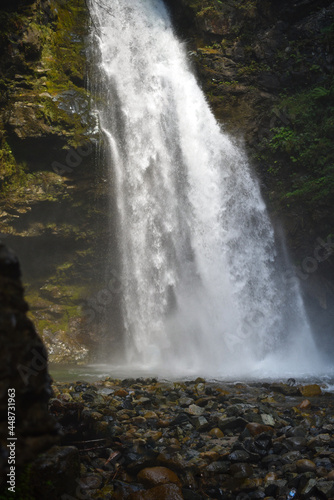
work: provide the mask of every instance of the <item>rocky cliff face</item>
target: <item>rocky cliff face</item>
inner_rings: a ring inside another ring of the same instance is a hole
[[[334,194],[334,148],[332,139],[334,132],[333,112],[334,108],[334,84],[333,80],[334,60],[333,47],[334,25],[334,3],[328,0],[284,2],[248,0],[204,0],[166,0],[180,35],[188,45],[199,80],[215,114],[225,130],[244,142],[261,183],[262,191],[278,233],[283,230],[311,318],[319,334],[319,341],[325,349],[333,345],[334,276],[333,259],[333,213],[331,207]],[[287,269],[284,278],[289,286],[291,270]]]
[[[30,314],[46,344],[52,361],[59,362],[86,361],[98,342],[96,331],[101,329],[96,311],[86,302],[104,286],[103,274],[105,249],[102,242],[110,239],[105,234],[109,227],[106,211],[105,172],[96,167],[96,151],[100,147],[95,118],[90,111],[90,95],[87,89],[87,59],[86,54],[88,30],[87,12],[84,0],[71,0],[67,3],[60,0],[20,0],[0,6],[0,186],[0,229],[2,236],[18,254],[22,265],[28,300],[31,307]]]

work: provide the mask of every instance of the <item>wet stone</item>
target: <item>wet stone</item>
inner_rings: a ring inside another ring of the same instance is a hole
[[[261,418],[265,426],[274,426],[275,424],[275,420],[271,415],[267,414],[261,414]]]
[[[300,459],[295,463],[297,471],[298,472],[315,472],[316,468],[316,464],[310,460],[304,459]]]
[[[209,431],[209,435],[216,438],[220,438],[224,437],[224,433],[218,428],[216,427],[214,428]]]
[[[321,388],[319,385],[315,384],[309,384],[311,385],[306,385],[299,388],[300,391],[303,396],[307,398],[309,397],[320,396],[322,393]]]
[[[176,484],[181,486],[181,483],[178,477],[174,472],[167,468],[163,467],[155,467],[151,468],[146,468],[140,471],[137,475],[137,480],[149,486],[156,486],[161,484],[172,483]]]
[[[88,489],[99,489],[102,483],[102,477],[98,474],[90,474],[86,476],[85,476],[80,479],[80,487],[85,490]]]
[[[272,391],[280,393],[287,396],[296,396],[300,395],[300,392],[298,388],[285,384],[272,384],[271,383],[270,388]]]
[[[250,458],[250,454],[243,450],[235,450],[228,457],[231,462],[247,462]]]
[[[304,400],[298,405],[301,410],[306,410],[310,409],[312,405],[311,406],[311,402],[307,399]]]
[[[255,436],[264,432],[273,432],[273,429],[267,425],[262,424],[253,422],[246,424],[246,429],[249,431],[252,436]]]
[[[292,438],[288,438],[285,440],[285,444],[289,450],[302,450],[307,447],[307,440],[303,437],[290,437]]]
[[[305,428],[301,426],[296,426],[298,427],[292,427],[288,429],[286,433],[286,437],[302,437],[304,438],[306,434],[306,430]]]
[[[195,401],[191,398],[187,397],[183,397],[179,399],[179,403],[181,407],[188,407]]]
[[[235,417],[227,418],[223,417],[218,420],[218,426],[222,431],[230,429],[232,430],[240,428],[240,429],[244,429],[247,424],[247,421],[240,417],[234,418]]]
[[[271,483],[275,481],[277,481],[278,477],[276,473],[274,472],[270,472],[265,476],[264,481],[265,485],[269,485]]]
[[[299,499],[333,498],[334,468],[333,432],[334,428],[333,409],[327,396],[317,398],[310,414],[306,414],[299,406],[303,396],[288,396],[272,391],[271,386],[236,384],[220,387],[218,383],[200,382],[168,382],[144,383],[144,379],[128,382],[116,381],[112,383],[110,379],[96,384],[57,384],[57,397],[53,399],[50,408],[61,421],[69,442],[74,441],[73,432],[78,433],[77,443],[83,435],[88,444],[82,446],[80,453],[80,467],[73,482],[75,487],[77,479],[86,481],[86,491],[89,497],[140,500],[222,498],[229,500],[245,500],[270,498],[285,500],[291,487],[297,488]],[[93,401],[83,400],[83,394],[101,395],[104,387],[110,394],[104,394],[102,404],[95,395]],[[124,401],[131,402],[132,408],[123,408]],[[96,438],[102,441],[95,443],[89,441]]]
[[[287,453],[286,453],[281,456],[281,460],[283,464],[291,464],[289,463],[295,462],[300,459],[302,455],[301,454],[299,451],[291,451]]]
[[[333,497],[334,493],[334,482],[332,481],[319,481],[316,485],[316,491],[322,494],[327,498]]]
[[[250,465],[246,463],[237,463],[239,464],[234,464],[230,467],[229,471],[232,476],[240,478],[246,478],[252,476],[253,472],[253,467]]]
[[[196,416],[200,416],[203,414],[205,410],[202,408],[194,404],[192,404],[185,410],[189,415]]]
[[[202,416],[198,416],[200,417],[196,417],[193,419],[193,423],[195,427],[198,431],[202,431],[209,428],[209,424],[206,418]]]
[[[317,485],[317,481],[314,479],[312,478],[308,480],[306,484],[303,488],[301,492],[301,495],[306,496],[311,495],[315,490],[315,486]]]
[[[215,474],[227,473],[230,468],[230,464],[228,462],[220,461],[215,461],[208,465],[205,470],[208,472]]]

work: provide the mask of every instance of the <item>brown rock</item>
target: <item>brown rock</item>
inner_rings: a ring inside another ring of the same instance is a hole
[[[311,405],[311,402],[307,399],[304,400],[297,406],[301,409],[310,409]]]
[[[215,438],[220,438],[224,437],[224,433],[218,428],[214,428],[210,430],[209,435]]]
[[[153,411],[148,411],[144,414],[144,418],[147,419],[158,419],[158,418],[157,414]]]
[[[310,460],[306,459],[299,459],[295,464],[297,468],[297,472],[301,473],[306,472],[312,472],[316,471],[316,467],[315,463]]]
[[[214,461],[218,460],[220,455],[219,454],[217,451],[207,451],[200,454],[201,458],[208,459],[212,461]]]
[[[155,486],[164,484],[171,483],[175,484],[181,487],[181,483],[177,475],[171,470],[165,467],[161,467],[156,467],[142,469],[138,474],[137,477],[137,480],[146,485],[151,486]]]
[[[158,441],[162,436],[162,432],[158,431],[154,431],[150,430],[144,434],[144,438],[147,439],[152,439],[154,441]]]
[[[251,422],[246,425],[246,427],[253,437],[254,436],[258,435],[264,432],[273,432],[273,428],[269,426],[262,424],[257,423],[255,422]]]
[[[267,485],[274,481],[276,481],[278,478],[277,474],[273,472],[270,472],[265,476],[264,481],[266,486]]]
[[[304,397],[309,397],[320,396],[322,393],[321,388],[319,385],[315,384],[309,384],[311,385],[306,385],[299,388],[299,389],[301,393]]]
[[[120,389],[116,391],[114,395],[120,397],[124,398],[125,397],[128,395],[128,391],[127,391],[124,389]]]

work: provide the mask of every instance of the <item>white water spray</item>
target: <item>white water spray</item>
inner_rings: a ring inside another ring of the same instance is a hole
[[[111,175],[116,186],[119,223],[118,235],[123,291],[122,310],[126,340],[125,364],[134,367],[139,366],[160,375],[178,376],[196,374],[214,377],[244,375],[299,374],[316,370],[316,351],[297,287],[286,289],[278,269],[273,232],[257,183],[252,176],[244,153],[221,131],[188,65],[184,47],[175,37],[168,14],[161,0],[118,0],[98,2],[90,0],[94,37],[99,52],[98,77],[103,102],[99,109],[100,125],[109,146]]]

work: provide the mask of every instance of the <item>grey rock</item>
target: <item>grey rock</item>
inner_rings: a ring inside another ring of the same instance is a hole
[[[319,481],[316,486],[316,490],[324,495],[328,498],[332,497],[334,494],[334,482],[332,481]]]
[[[199,417],[194,417],[193,420],[192,420],[195,427],[198,431],[202,431],[208,429],[210,426],[208,420],[203,416],[197,416]]]
[[[228,462],[220,461],[214,461],[216,462],[211,462],[206,468],[205,470],[212,473],[218,474],[227,473],[230,467],[230,465]]]
[[[302,495],[307,496],[311,495],[314,490],[315,490],[315,486],[317,485],[317,480],[312,478],[313,479],[309,479],[306,484],[303,488],[301,492]]]
[[[232,452],[228,457],[231,462],[247,462],[250,458],[250,454],[247,452],[243,450],[236,450]]]

